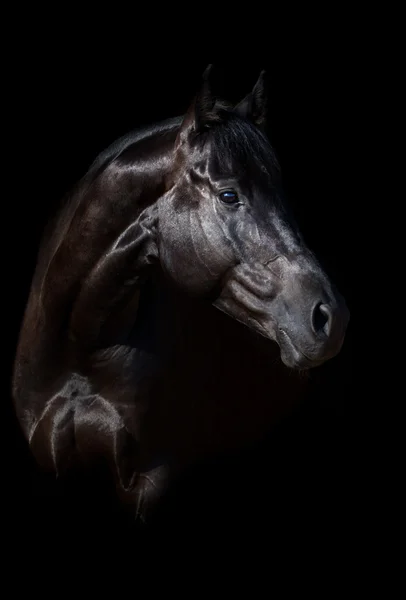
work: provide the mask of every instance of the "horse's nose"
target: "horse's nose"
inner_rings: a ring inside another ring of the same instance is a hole
[[[333,309],[327,304],[319,302],[314,306],[311,317],[312,328],[317,337],[330,337],[331,332],[333,323]]]
[[[320,341],[329,340],[329,344],[342,341],[347,326],[349,321],[350,315],[349,311],[343,298],[338,293],[335,299],[332,303],[318,302],[314,307],[311,314],[311,324],[313,332]]]

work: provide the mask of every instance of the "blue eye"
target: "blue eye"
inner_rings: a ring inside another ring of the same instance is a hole
[[[230,190],[225,191],[220,193],[220,198],[224,203],[231,204],[238,202],[238,197],[237,193],[231,190]]]

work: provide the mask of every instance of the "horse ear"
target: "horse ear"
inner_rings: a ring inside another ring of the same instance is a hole
[[[212,70],[212,65],[209,65],[205,70],[202,77],[202,83],[200,88],[193,101],[189,107],[183,120],[179,133],[179,139],[181,140],[192,131],[199,133],[203,131],[216,119],[215,106],[216,99],[212,94],[210,82],[210,77]]]
[[[214,110],[216,99],[212,93],[210,79],[212,71],[212,65],[210,64],[205,70],[202,77],[202,85],[195,99],[194,106],[195,127],[196,131],[201,131],[205,129],[216,116]]]
[[[256,125],[264,129],[266,124],[267,102],[266,75],[264,69],[260,74],[258,79],[251,92],[240,102],[234,107],[234,112],[241,116],[250,120]]]

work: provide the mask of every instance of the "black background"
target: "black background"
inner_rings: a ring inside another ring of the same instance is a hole
[[[9,387],[13,355],[42,229],[52,208],[86,170],[96,155],[117,137],[138,126],[184,113],[194,95],[207,61],[126,60],[124,54],[102,55],[90,50],[84,54],[27,52],[18,68],[18,80],[13,93],[13,150],[8,203],[11,209],[10,233],[20,244],[6,246],[10,254],[7,328],[8,368],[3,402],[6,407],[8,490],[14,544],[20,561],[33,561],[32,545],[42,539],[47,560],[72,544],[79,551],[108,560],[126,555],[129,546],[134,553],[159,537],[159,548],[172,548],[174,536],[186,540],[189,549],[203,546],[208,540],[217,547],[232,547],[242,556],[250,554],[260,539],[268,552],[309,554],[319,561],[338,552],[349,533],[348,524],[356,517],[351,493],[354,481],[353,444],[354,399],[351,384],[352,319],[341,355],[313,373],[313,387],[303,406],[276,431],[267,447],[254,448],[259,466],[255,477],[250,477],[241,457],[228,458],[206,468],[198,469],[167,499],[154,527],[147,531],[134,526],[130,517],[121,511],[108,484],[95,475],[94,479],[77,477],[68,482],[58,482],[40,473],[31,459],[13,417]],[[232,101],[238,101],[251,89],[263,67],[269,74],[269,134],[281,164],[286,190],[306,239],[340,289],[352,310],[352,274],[355,251],[352,235],[352,199],[349,192],[351,174],[345,159],[352,142],[351,83],[341,54],[332,50],[312,54],[284,52],[282,48],[277,59],[264,55],[262,61],[214,63],[214,90]]]

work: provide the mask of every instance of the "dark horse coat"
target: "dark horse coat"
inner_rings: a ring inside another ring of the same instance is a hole
[[[131,134],[116,142],[96,160],[44,234],[20,334],[13,376],[13,395],[17,416],[34,456],[41,465],[58,473],[79,464],[105,460],[113,472],[119,493],[143,514],[169,480],[199,458],[232,449],[261,438],[298,398],[304,382],[295,373],[321,364],[340,352],[349,316],[344,302],[304,242],[284,201],[277,161],[265,133],[265,86],[262,74],[252,92],[235,108],[212,97],[207,70],[200,90],[186,115]]]

